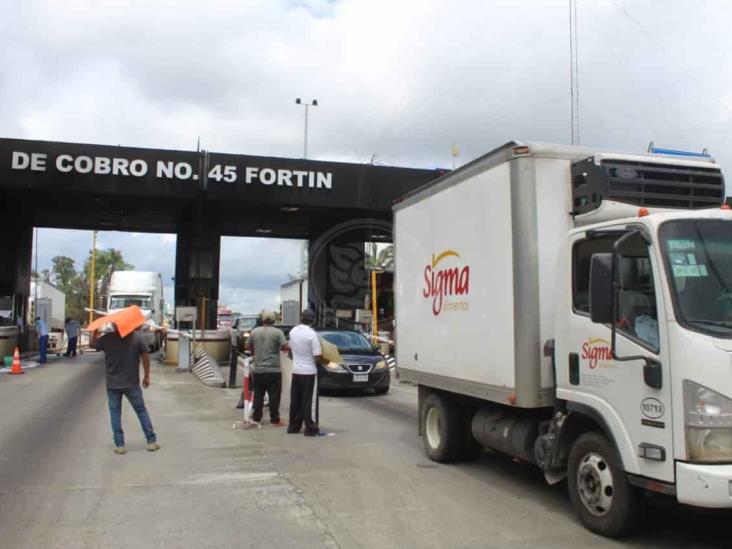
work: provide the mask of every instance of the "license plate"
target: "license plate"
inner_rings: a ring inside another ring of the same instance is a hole
[[[353,374],[353,381],[356,382],[368,382],[368,374]]]

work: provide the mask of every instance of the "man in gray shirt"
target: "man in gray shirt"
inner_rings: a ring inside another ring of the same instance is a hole
[[[253,420],[258,423],[262,420],[265,392],[269,397],[269,411],[271,424],[275,426],[284,426],[279,414],[282,380],[280,357],[280,351],[288,351],[287,342],[283,332],[274,326],[275,316],[273,312],[263,310],[262,317],[263,325],[253,330],[248,338],[247,347],[254,359],[253,389],[254,393]]]
[[[67,350],[65,356],[70,357],[75,357],[77,354],[77,345],[80,329],[80,325],[78,321],[67,316],[65,323],[65,328],[68,339]]]
[[[107,396],[116,454],[126,454],[125,442],[121,422],[122,396],[124,395],[132,406],[139,420],[147,442],[147,451],[154,451],[160,449],[150,418],[146,409],[140,384],[139,368],[141,359],[144,371],[142,387],[147,388],[150,384],[150,365],[148,347],[140,333],[135,331],[122,338],[116,329],[100,337],[94,331],[91,344],[95,349],[103,351],[105,355]]]

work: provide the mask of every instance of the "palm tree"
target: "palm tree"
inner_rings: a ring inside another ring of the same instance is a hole
[[[380,250],[378,248],[378,244],[374,242],[371,242],[366,244],[368,250],[365,263],[366,269],[384,269],[388,267],[393,263],[394,253],[394,245],[392,244],[387,245]]]
[[[111,278],[113,272],[123,270],[131,270],[135,268],[124,261],[121,251],[111,248],[107,249],[97,250],[95,261],[95,294],[102,303],[107,295]],[[91,267],[91,250],[89,256],[85,264],[84,270],[85,278],[88,281],[90,277]]]

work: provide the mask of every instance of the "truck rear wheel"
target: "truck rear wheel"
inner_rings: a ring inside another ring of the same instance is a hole
[[[582,523],[593,532],[609,537],[621,537],[631,532],[636,524],[640,510],[640,499],[637,490],[628,483],[616,450],[606,437],[596,432],[589,432],[580,436],[575,442],[570,452],[568,463],[568,486],[570,499]]]
[[[460,459],[463,447],[462,427],[460,423],[460,416],[458,406],[449,399],[437,393],[430,393],[424,400],[421,422],[423,443],[427,456],[434,461],[444,463]]]

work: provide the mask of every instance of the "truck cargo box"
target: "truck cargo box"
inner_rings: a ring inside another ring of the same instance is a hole
[[[696,162],[660,156],[622,154],[558,145],[511,142],[403,198],[394,208],[395,244],[395,298],[397,362],[403,377],[419,384],[521,407],[539,407],[552,405],[554,381],[550,354],[543,352],[545,344],[553,337],[558,260],[567,232],[575,226],[637,214],[639,206],[701,208],[719,204],[724,197],[724,183],[718,168],[707,161]]]

